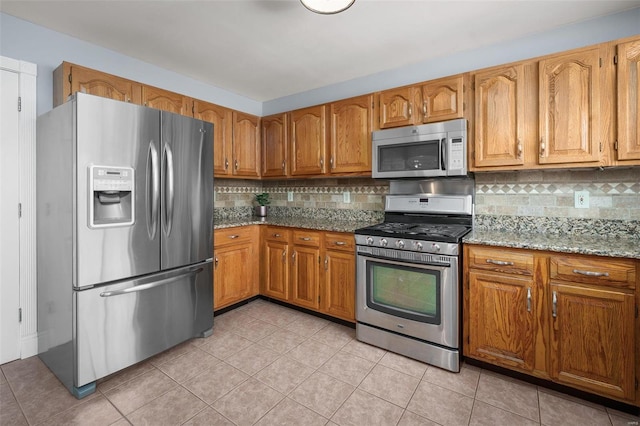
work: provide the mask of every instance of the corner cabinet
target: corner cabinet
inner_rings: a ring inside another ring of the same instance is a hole
[[[638,299],[636,288],[640,262],[630,259],[620,259],[473,245],[465,245],[464,312],[465,356],[515,370],[564,385],[640,406],[640,395],[635,395],[639,360],[635,334],[640,325],[636,314]]]
[[[256,178],[260,178],[260,118],[252,115],[236,111],[233,111],[232,121],[233,123],[233,147],[232,151],[233,155],[232,174],[237,177]]]
[[[254,296],[259,293],[257,272],[259,268],[258,257],[258,251],[259,231],[256,225],[214,230],[214,310],[228,306]]]
[[[617,83],[618,103],[617,107],[618,115],[618,137],[616,145],[617,159],[622,160],[640,160],[640,39],[638,39],[617,45]],[[640,162],[637,161],[633,164],[640,164]]]
[[[539,132],[540,136],[539,149],[539,164],[580,163],[587,165],[601,165],[603,147],[602,134],[604,117],[601,111],[601,47],[578,50],[572,53],[555,55],[543,58],[539,63]]]
[[[326,143],[327,133],[326,129],[327,121],[326,104],[294,111],[289,113],[289,122],[290,134],[289,139],[291,155],[290,156],[291,176],[320,175],[326,173]]]
[[[287,114],[277,114],[267,117],[263,117],[261,121],[262,165],[262,177],[286,177],[288,172],[288,158],[287,153],[289,145],[288,142],[288,135]]]
[[[371,135],[373,123],[373,96],[369,95],[331,103],[329,109],[330,132],[329,137],[329,174],[371,173]]]

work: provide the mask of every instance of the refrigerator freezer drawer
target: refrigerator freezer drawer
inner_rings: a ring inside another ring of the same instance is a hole
[[[213,326],[213,307],[212,266],[209,260],[203,263],[115,284],[74,292],[75,319],[75,348],[77,361],[74,380],[75,387],[80,387],[150,357],[191,338],[199,336]]]

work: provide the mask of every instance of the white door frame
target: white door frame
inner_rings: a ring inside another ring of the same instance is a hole
[[[20,276],[19,282],[20,304],[22,319],[19,324],[20,330],[20,358],[26,358],[37,354],[37,323],[36,236],[36,155],[36,86],[37,68],[35,64],[0,56],[0,69],[19,73],[19,93],[21,106],[18,121],[18,129],[19,163],[19,195],[22,214],[20,220],[19,272]]]

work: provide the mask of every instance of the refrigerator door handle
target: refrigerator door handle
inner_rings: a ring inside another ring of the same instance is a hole
[[[147,215],[147,229],[150,240],[154,240],[157,230],[159,198],[159,183],[158,152],[153,140],[151,140],[149,144],[147,163],[147,182],[146,187],[148,204],[146,209]]]
[[[172,151],[168,143],[164,145],[164,151],[163,155],[164,159],[164,168],[163,173],[165,177],[164,193],[165,197],[164,210],[164,219],[165,234],[169,237],[172,227],[174,200],[174,179],[173,156]]]
[[[142,291],[154,288],[174,282],[188,276],[194,276],[203,271],[203,267],[199,267],[178,275],[144,284],[138,285],[121,290],[108,291],[100,293],[100,297],[109,297],[133,293]]]

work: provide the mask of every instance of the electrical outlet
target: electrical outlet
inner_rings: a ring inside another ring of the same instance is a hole
[[[288,191],[287,194],[287,200],[288,202],[292,202],[293,200],[293,191]]]
[[[574,192],[575,198],[575,208],[581,208],[585,209],[589,208],[589,192],[587,191],[576,191]]]
[[[350,192],[346,191],[347,192],[343,192],[343,203],[351,203]]]

